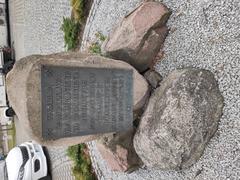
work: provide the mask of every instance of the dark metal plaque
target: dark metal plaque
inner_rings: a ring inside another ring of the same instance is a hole
[[[132,70],[120,69],[92,68],[78,67],[41,66],[41,87],[42,109],[42,134],[43,138],[48,140],[66,137],[78,136],[101,133],[124,131],[132,128],[133,114],[132,116],[133,94],[133,74]]]

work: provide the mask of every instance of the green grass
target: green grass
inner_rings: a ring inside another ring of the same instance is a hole
[[[89,156],[87,152],[87,146],[84,144],[77,144],[79,145],[71,146],[69,147],[67,151],[67,155],[73,160],[74,164],[74,166],[72,170],[74,176],[76,180],[96,180],[95,174],[94,174],[92,170],[91,161]]]
[[[97,54],[101,54],[101,46],[99,42],[95,42],[91,44],[89,48],[89,51],[92,53]]]
[[[64,33],[64,37],[65,47],[67,51],[76,49],[79,43],[79,39],[80,29],[83,24],[84,20],[84,12],[85,0],[71,0],[72,12],[72,17],[64,17],[63,19],[63,23],[61,27],[61,29]]]
[[[106,38],[102,33],[98,32],[95,34],[95,35],[97,39],[96,42],[94,42],[90,45],[89,50],[91,53],[98,54],[102,55],[101,48],[102,43],[106,40]]]
[[[105,36],[100,32],[98,32],[94,35],[102,42],[104,42],[106,40],[106,36]]]
[[[13,122],[10,126],[9,124],[7,128],[10,129],[12,129],[7,131],[8,136],[12,137],[12,139],[8,139],[8,147],[10,151],[13,147],[17,146],[16,145],[16,132],[14,123]]]
[[[61,27],[61,29],[64,33],[65,48],[68,50],[72,50],[76,48],[78,44],[79,40],[78,37],[80,28],[80,24],[73,19],[69,18],[63,18],[63,23]]]

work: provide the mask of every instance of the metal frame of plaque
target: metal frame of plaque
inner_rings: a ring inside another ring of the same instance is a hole
[[[47,140],[51,140],[66,137],[80,136],[94,134],[112,132],[125,131],[132,128],[133,116],[132,112],[133,100],[133,71],[125,69],[92,68],[88,67],[68,67],[43,65],[41,68],[41,90],[42,112],[42,137]]]

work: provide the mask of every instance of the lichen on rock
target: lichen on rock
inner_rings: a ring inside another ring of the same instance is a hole
[[[173,71],[167,78],[163,80],[160,87],[156,89],[153,95],[151,96],[150,101],[143,115],[139,126],[134,138],[134,146],[137,153],[144,163],[145,164],[150,167],[154,167],[165,170],[177,170],[187,168],[194,164],[200,157],[203,153],[205,147],[218,128],[218,123],[222,114],[223,104],[223,98],[218,88],[218,85],[213,74],[209,71],[201,69],[187,68],[188,69],[177,70]]]

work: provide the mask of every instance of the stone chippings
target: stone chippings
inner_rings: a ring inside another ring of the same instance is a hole
[[[165,170],[178,170],[185,169],[193,165],[201,156],[206,146],[210,139],[216,132],[220,118],[222,114],[223,104],[223,98],[218,88],[218,85],[213,75],[210,71],[193,68],[185,68],[187,69],[176,70],[172,72],[165,78],[160,87],[155,90],[141,119],[141,121],[137,131],[134,137],[134,146],[137,153],[147,167],[153,167]]]
[[[216,1],[208,0],[203,1],[197,0],[192,1],[186,0],[181,1],[177,0],[162,0],[163,3],[172,10],[172,14],[168,22],[168,27],[170,28],[170,32],[164,43],[164,56],[161,62],[156,66],[156,70],[162,75],[165,76],[174,69],[186,67],[197,67],[210,70],[218,81],[220,90],[224,97],[224,104],[223,115],[220,121],[218,130],[206,148],[203,155],[198,162],[188,169],[181,171],[162,171],[149,168],[144,168],[129,174],[110,171],[101,157],[94,142],[89,145],[91,149],[91,155],[94,160],[94,167],[99,175],[100,179],[105,179],[110,178],[118,180],[133,179],[143,180],[148,179],[162,179],[171,180],[200,179],[215,180],[228,179],[237,180],[240,176],[240,115],[240,57],[239,53],[240,49],[240,39],[239,32],[240,26],[239,22],[240,16],[240,0],[220,0]],[[120,21],[124,14],[131,11],[141,0],[127,1],[115,1],[102,0],[95,6],[94,15],[87,26],[92,28],[86,29],[85,36],[85,40],[89,40],[94,39],[96,31],[101,31],[104,35],[108,35],[109,31]],[[83,44],[84,48],[88,47]]]
[[[52,179],[74,180],[74,178],[72,174],[72,169],[74,165],[73,161],[67,156],[67,147],[65,146],[60,146],[56,147],[47,148],[51,163],[50,165],[52,177]]]
[[[239,21],[240,17],[240,1],[232,0],[229,1],[221,0],[219,1],[194,1],[190,3],[183,1],[181,5],[178,1],[165,1],[168,6],[176,8],[176,13],[169,22],[169,26],[175,31],[170,33],[165,42],[164,49],[166,56],[156,68],[157,70],[165,75],[174,69],[182,67],[197,67],[207,69],[214,73],[219,85],[220,90],[224,97],[225,104],[222,118],[221,118],[217,134],[212,140],[206,149],[201,159],[195,166],[184,172],[196,173],[198,169],[202,169],[201,173],[197,177],[201,179],[205,178],[210,179],[238,179],[240,176],[240,128],[240,66],[240,37],[239,33],[240,25]]]

